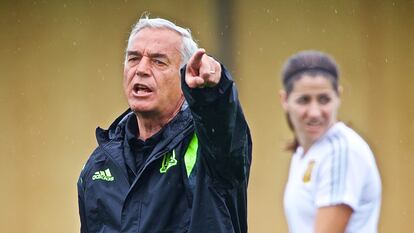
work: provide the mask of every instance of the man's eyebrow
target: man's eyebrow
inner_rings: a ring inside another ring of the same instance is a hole
[[[149,52],[148,57],[153,58],[167,58],[168,60],[168,56],[166,54],[162,53],[150,53]]]
[[[127,55],[129,56],[130,55],[137,55],[135,56],[142,55],[136,51],[127,51]]]
[[[166,54],[162,53],[148,53],[148,57],[151,58],[164,58],[168,59],[168,56]],[[134,51],[127,51],[127,56],[135,55],[136,56],[144,56],[146,55],[142,55],[140,52]]]

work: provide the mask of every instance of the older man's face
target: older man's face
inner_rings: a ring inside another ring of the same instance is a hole
[[[182,93],[180,83],[180,76],[179,72],[181,59],[180,49],[182,45],[182,40],[180,35],[176,32],[166,29],[144,28],[133,37],[127,49],[127,55],[124,68],[124,79],[123,83],[124,91],[131,109],[136,113],[148,116],[153,116],[158,117],[167,114],[172,114],[181,102],[182,98]]]

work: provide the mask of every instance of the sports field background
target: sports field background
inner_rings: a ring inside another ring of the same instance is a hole
[[[160,16],[191,28],[194,36],[207,51],[227,64],[236,79],[242,104],[251,129],[254,142],[254,156],[249,187],[249,228],[252,233],[287,232],[282,206],[283,189],[287,178],[289,154],[282,150],[284,142],[291,137],[278,101],[280,67],[285,59],[293,53],[305,49],[317,49],[332,54],[341,66],[341,76],[344,89],[340,119],[350,124],[369,142],[376,155],[383,182],[383,201],[380,225],[380,233],[411,233],[414,228],[414,64],[414,1],[363,1],[301,0],[285,1],[159,0],[123,1],[103,0],[52,1],[48,0],[24,1],[2,0],[0,4],[0,175],[2,183],[0,190],[0,232],[8,233],[78,232],[79,225],[77,205],[76,181],[82,166],[95,146],[94,130],[98,126],[107,127],[115,117],[127,108],[121,86],[124,49],[130,28],[143,11],[150,11],[152,16]]]

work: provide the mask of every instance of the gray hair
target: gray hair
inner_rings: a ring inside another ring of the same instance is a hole
[[[197,44],[192,37],[190,30],[176,25],[170,21],[160,18],[153,18],[151,19],[147,16],[145,16],[140,18],[131,31],[128,41],[128,48],[132,41],[133,36],[141,30],[145,28],[162,28],[174,31],[180,34],[182,38],[181,59],[181,66],[185,65],[198,48]]]

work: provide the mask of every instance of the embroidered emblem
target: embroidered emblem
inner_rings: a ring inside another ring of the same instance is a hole
[[[310,162],[309,160],[308,166],[304,174],[303,178],[303,182],[306,183],[310,182],[311,178],[312,171],[314,166],[315,162],[316,161],[312,160]]]
[[[168,153],[164,155],[161,166],[160,171],[160,173],[166,173],[169,168],[176,165],[177,163],[177,161],[175,157],[175,152],[174,149],[172,153]]]
[[[110,171],[109,168],[103,171],[99,171],[95,172],[92,178],[92,180],[101,180],[110,181],[114,181],[114,177],[112,176]]]

